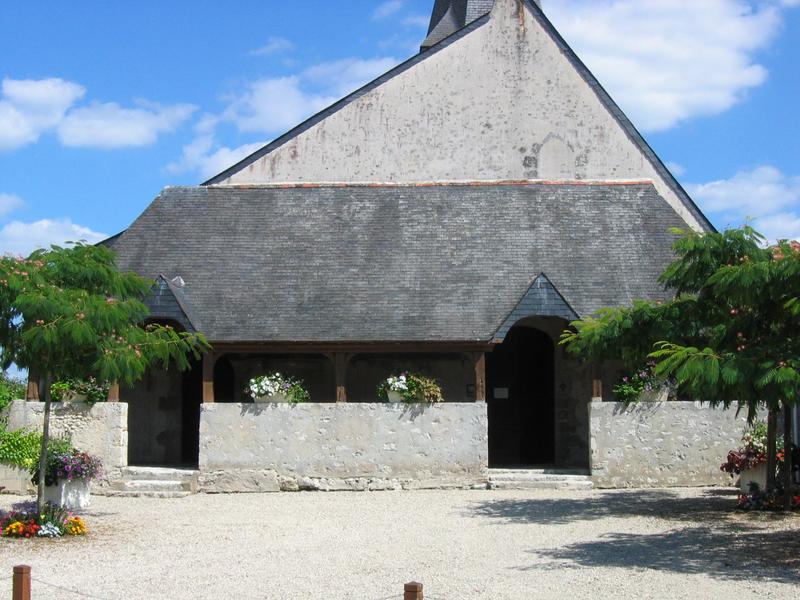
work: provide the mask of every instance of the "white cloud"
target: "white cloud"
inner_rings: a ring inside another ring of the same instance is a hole
[[[156,142],[159,134],[173,131],[195,111],[196,107],[186,104],[167,106],[144,103],[139,108],[126,108],[114,103],[93,103],[88,106],[72,109],[58,125],[58,135],[63,145],[74,147],[114,148],[146,146]]]
[[[266,44],[250,52],[251,55],[270,55],[289,51],[294,48],[294,44],[290,41],[284,38],[272,36],[268,39]]]
[[[199,136],[183,148],[181,158],[167,166],[166,171],[173,173],[181,173],[193,171],[198,171],[203,179],[207,179],[225,170],[265,145],[268,142],[259,142],[243,145],[236,148],[232,148],[216,145],[213,135],[208,134]]]
[[[322,87],[329,93],[341,96],[348,94],[391,69],[398,63],[397,59],[390,57],[382,57],[374,59],[366,59],[348,58],[336,61],[318,64],[307,69],[301,75],[302,80],[316,84]]]
[[[413,27],[427,28],[430,23],[430,16],[421,14],[417,15],[410,15],[402,19],[402,24],[406,26]]]
[[[85,94],[85,88],[75,83],[56,78],[36,80],[17,80],[6,78],[2,80],[0,100],[0,150],[14,149],[37,141],[41,134],[54,127],[59,123],[68,109]]]
[[[34,222],[28,223],[13,221],[4,225],[0,231],[0,252],[26,256],[36,248],[46,248],[53,244],[63,244],[68,241],[76,242],[83,240],[90,243],[95,243],[107,238],[107,234],[96,232],[86,227],[78,225],[67,219],[52,220],[47,218]]]
[[[403,0],[386,0],[377,7],[373,13],[372,18],[375,20],[385,19],[397,13],[404,7],[405,1]]]
[[[701,2],[688,2],[684,0],[601,0],[547,0],[545,7],[547,14],[585,62],[637,125],[648,131],[666,130],[690,118],[721,113],[741,101],[749,90],[763,83],[768,75],[766,68],[757,63],[756,54],[773,40],[780,29],[782,18],[778,3],[765,1],[751,4],[742,0],[705,0]],[[798,0],[782,0],[785,6],[798,4]]]
[[[243,92],[228,97],[229,104],[219,117],[207,115],[202,120],[201,133],[207,133],[220,122],[233,122],[240,131],[276,134],[287,130],[383,73],[397,63],[396,59],[395,58],[359,59],[351,58],[315,65],[294,76],[263,79],[249,83]]]
[[[25,206],[25,202],[20,197],[13,194],[4,193],[0,193],[0,217],[4,216]]]
[[[671,161],[666,162],[666,166],[669,170],[675,177],[679,177],[685,174],[686,170],[681,164]]]
[[[298,75],[280,78],[264,79],[249,83],[245,92],[233,98],[220,119],[234,123],[242,132],[274,132],[287,129],[297,124],[307,117],[335,101],[336,97],[308,93],[302,90]]]
[[[752,219],[754,227],[760,231],[771,241],[778,239],[800,239],[800,177],[786,175],[773,166],[761,166],[753,169],[740,171],[729,179],[714,181],[702,184],[687,184],[686,188],[703,210],[715,216],[714,220],[724,226],[735,226]]]

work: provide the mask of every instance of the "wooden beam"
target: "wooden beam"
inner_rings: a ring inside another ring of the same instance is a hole
[[[120,387],[118,383],[114,383],[110,385],[107,397],[107,402],[113,403],[120,402]]]
[[[347,353],[333,353],[329,355],[333,362],[335,370],[336,392],[336,403],[343,403],[347,402],[346,380],[346,372],[348,363],[352,355]]]
[[[486,402],[486,378],[485,365],[486,367],[485,353],[481,352],[477,352],[473,354],[475,377],[475,398],[476,402]]]
[[[474,352],[490,352],[495,345],[491,342],[344,342],[340,343],[296,342],[266,342],[262,343],[252,342],[213,342],[213,346],[218,353],[267,354],[322,354],[329,355],[335,353],[360,354],[365,353],[381,354],[396,353],[445,353],[458,354]]]
[[[203,396],[202,400],[204,404],[215,403],[214,392],[214,380],[213,376],[214,372],[214,368],[217,356],[214,352],[208,352],[203,355],[202,363]]]

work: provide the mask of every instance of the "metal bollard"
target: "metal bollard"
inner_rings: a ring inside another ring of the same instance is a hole
[[[423,584],[416,582],[411,582],[404,585],[404,600],[423,600]]]
[[[30,600],[31,596],[31,567],[26,565],[18,565],[13,567],[13,585],[12,600]]]

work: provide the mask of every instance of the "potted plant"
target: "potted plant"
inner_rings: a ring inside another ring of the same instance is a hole
[[[436,403],[444,401],[440,387],[435,380],[418,374],[407,372],[403,372],[398,375],[388,377],[378,385],[377,392],[378,398],[385,402],[424,403]]]
[[[67,379],[56,382],[51,385],[51,392],[53,400],[64,402],[86,402],[93,403],[106,401],[108,396],[109,386],[108,382],[101,382],[92,376],[85,380],[75,379]]]
[[[102,477],[103,473],[100,459],[89,454],[70,447],[68,442],[61,440],[53,440],[48,451],[45,472],[45,502],[71,510],[88,508],[90,501],[90,493],[91,481]],[[32,480],[34,484],[38,484],[39,475],[38,466],[34,470]]]
[[[298,379],[284,376],[277,372],[260,376],[251,379],[245,392],[252,397],[255,402],[290,403],[301,403],[309,401],[310,396],[302,381]]]
[[[756,422],[749,427],[742,436],[742,444],[739,449],[730,451],[727,456],[726,462],[721,465],[720,469],[734,476],[739,475],[739,483],[743,493],[747,493],[754,489],[759,490],[765,490],[767,481],[767,424],[763,422]],[[776,443],[779,449],[783,444],[782,436],[778,436]],[[780,463],[783,457],[779,451],[777,458]]]

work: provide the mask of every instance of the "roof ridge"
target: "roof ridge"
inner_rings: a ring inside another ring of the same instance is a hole
[[[424,181],[416,182],[312,182],[256,183],[214,184],[199,186],[174,186],[169,189],[195,189],[199,187],[209,189],[272,189],[333,188],[409,188],[432,187],[468,187],[541,186],[583,186],[587,187],[596,186],[630,186],[653,185],[653,179],[622,179],[618,180],[610,179],[556,180],[541,179],[481,180]]]

